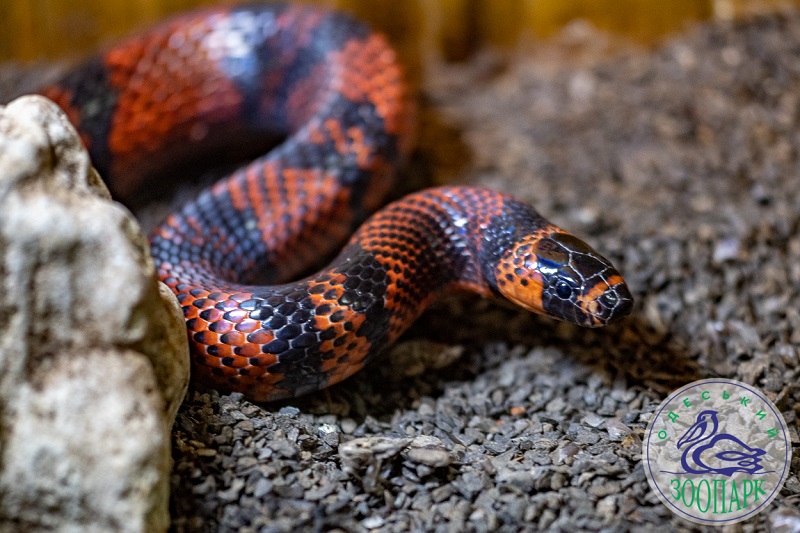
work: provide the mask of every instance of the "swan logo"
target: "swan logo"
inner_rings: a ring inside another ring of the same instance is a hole
[[[778,494],[789,473],[791,447],[786,422],[778,409],[762,392],[751,386],[734,380],[708,379],[691,383],[672,393],[657,409],[648,427],[643,445],[643,460],[648,481],[659,499],[677,515],[693,522],[710,525],[726,525],[748,519],[767,507]]]

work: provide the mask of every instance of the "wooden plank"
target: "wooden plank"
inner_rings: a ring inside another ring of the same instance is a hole
[[[524,35],[548,37],[574,19],[584,18],[599,27],[647,43],[680,29],[689,21],[730,17],[742,13],[780,8],[788,3],[794,5],[800,4],[800,0],[671,0],[664,2],[649,0],[311,0],[318,4],[345,9],[366,20],[389,35],[413,69],[417,69],[423,58],[463,59],[482,45],[512,47]],[[106,0],[0,0],[0,60],[54,59],[79,55],[142,26],[173,13],[201,5],[235,3],[229,0],[129,0],[125,2],[110,2]]]

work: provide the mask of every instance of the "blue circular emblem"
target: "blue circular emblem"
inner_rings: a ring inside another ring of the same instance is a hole
[[[764,509],[778,494],[788,475],[791,458],[791,446],[785,420],[775,405],[760,391],[754,387],[737,381],[724,379],[707,379],[690,383],[674,392],[659,406],[648,426],[643,445],[644,468],[649,482],[659,499],[675,514],[693,522],[710,525],[725,525],[748,519]]]

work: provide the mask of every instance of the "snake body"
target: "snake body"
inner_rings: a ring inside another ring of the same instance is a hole
[[[455,288],[505,297],[526,309],[585,326],[602,326],[631,312],[632,298],[618,270],[585,243],[546,221],[531,207],[507,195],[477,187],[442,187],[416,192],[380,210],[360,226],[336,258],[316,274],[290,283],[312,261],[336,250],[358,224],[381,203],[396,168],[410,149],[412,128],[410,99],[393,51],[382,37],[349,16],[316,8],[273,4],[207,9],[174,18],[84,62],[42,92],[60,104],[76,126],[113,194],[124,198],[154,176],[214,149],[227,149],[254,133],[285,138],[278,147],[227,177],[169,216],[151,235],[150,242],[159,277],[174,291],[183,309],[191,345],[194,377],[225,391],[241,391],[256,402],[295,396],[335,384],[355,372],[395,340],[439,294]]]

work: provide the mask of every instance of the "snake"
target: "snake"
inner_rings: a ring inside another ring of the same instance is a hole
[[[396,53],[385,37],[357,19],[337,11],[293,4],[267,4],[208,8],[176,16],[80,62],[40,92],[61,106],[87,146],[93,163],[115,197],[123,199],[206,156],[233,152],[257,137],[280,139],[278,144],[174,209],[148,239],[158,276],[175,294],[184,314],[190,346],[193,379],[224,392],[237,391],[258,402],[290,398],[322,389],[352,375],[395,341],[433,300],[456,289],[506,299],[529,311],[587,327],[603,326],[630,314],[634,302],[620,271],[585,242],[547,221],[528,204],[504,193],[476,186],[443,186],[416,191],[380,209],[396,173],[413,149],[414,102]],[[315,261],[336,255],[328,264],[312,275],[301,277]]]

